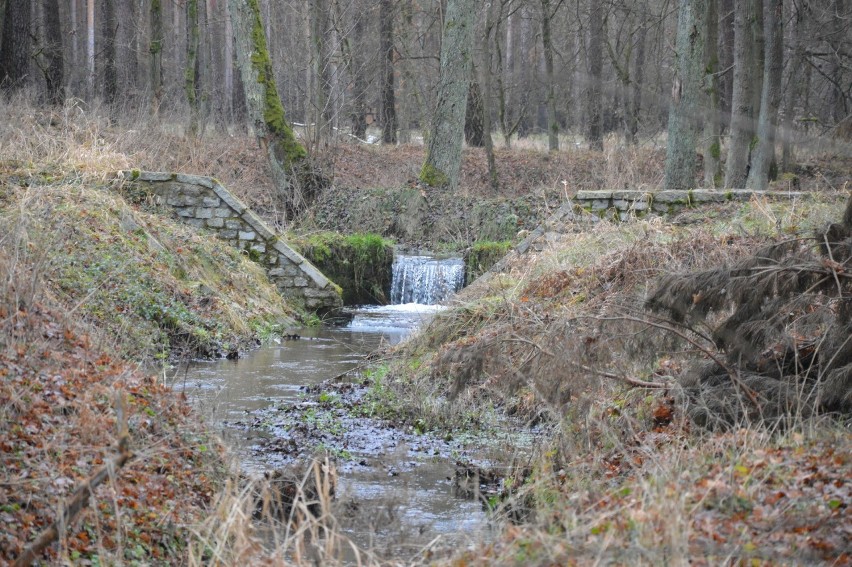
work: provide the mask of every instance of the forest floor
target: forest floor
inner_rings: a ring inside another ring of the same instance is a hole
[[[652,218],[617,224],[579,219],[553,227],[526,254],[512,258],[503,271],[468,288],[422,332],[398,348],[377,355],[373,365],[386,375],[382,404],[393,400],[392,425],[450,435],[462,415],[469,424],[497,410],[548,432],[520,465],[508,454],[500,472],[501,500],[489,500],[498,529],[493,538],[460,549],[424,551],[417,562],[459,565],[642,564],[852,564],[852,445],[848,415],[794,416],[773,428],[744,422],[714,432],[698,428],[685,417],[675,379],[697,355],[665,336],[640,337],[628,321],[641,316],[643,299],[660,276],[733,262],[766,243],[809,234],[840,216],[852,179],[852,157],[821,153],[808,157],[794,174],[778,183],[818,193],[809,202],[756,201],[690,210],[667,222]],[[169,220],[146,216],[108,190],[115,171],[132,168],[215,175],[274,222],[278,211],[261,153],[248,138],[221,136],[190,142],[157,126],[130,128],[74,107],[52,112],[2,103],[0,107],[0,445],[0,563],[11,562],[50,525],[75,490],[120,455],[117,439],[127,431],[133,457],[96,487],[90,503],[37,558],[49,564],[178,564],[333,563],[353,555],[331,520],[306,516],[270,549],[254,519],[256,499],[229,462],[227,451],[179,396],[162,385],[160,371],[172,354],[221,356],[286,329],[297,318],[247,259]],[[653,146],[629,151],[610,143],[606,152],[572,151],[553,156],[534,149],[500,150],[497,161],[504,184],[497,195],[488,187],[481,153],[470,149],[464,166],[463,195],[481,199],[531,199],[542,204],[528,222],[540,221],[564,196],[588,187],[655,187],[661,180],[663,153]],[[411,189],[423,148],[340,146],[326,162],[340,193]],[[242,275],[226,277],[212,267],[223,263]],[[369,561],[396,565],[402,561],[364,554]],[[601,325],[607,318],[621,318],[616,330]],[[477,238],[451,236],[463,247]],[[325,511],[327,497],[313,491]],[[671,384],[647,389],[642,382]]]

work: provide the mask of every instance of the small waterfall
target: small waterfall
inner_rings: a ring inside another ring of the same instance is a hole
[[[441,260],[428,256],[408,256],[398,255],[394,260],[392,271],[391,303],[396,305],[410,303],[430,305],[438,304],[460,289],[464,283],[464,261],[460,258],[454,258]]]

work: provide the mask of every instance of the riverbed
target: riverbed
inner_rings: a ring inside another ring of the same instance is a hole
[[[289,330],[288,337],[260,348],[237,360],[199,361],[181,369],[174,377],[174,386],[186,393],[192,404],[218,428],[226,442],[236,451],[244,471],[255,474],[306,461],[319,450],[332,456],[338,472],[337,500],[348,513],[341,521],[344,531],[358,546],[401,559],[422,552],[425,546],[456,546],[487,537],[491,530],[481,487],[459,490],[458,471],[460,463],[488,462],[493,455],[510,449],[516,440],[493,433],[486,444],[481,438],[449,439],[351,412],[364,387],[341,381],[335,385],[327,381],[362,367],[366,354],[401,341],[416,328],[429,320],[441,307],[409,304],[353,309],[351,322],[341,328],[302,328]]]

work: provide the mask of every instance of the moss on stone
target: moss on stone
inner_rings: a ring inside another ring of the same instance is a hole
[[[301,239],[291,239],[291,243],[314,265],[340,288],[345,305],[387,303],[390,289],[393,258],[393,243],[377,234],[367,233],[358,233],[347,235],[331,232],[319,232]]]
[[[512,246],[511,241],[480,241],[473,244],[473,245],[465,256],[466,281],[470,283],[484,273],[508,253]]]

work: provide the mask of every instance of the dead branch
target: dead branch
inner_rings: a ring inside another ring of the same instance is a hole
[[[96,487],[117,470],[123,467],[134,455],[129,446],[129,435],[126,414],[126,402],[122,392],[116,391],[116,400],[117,430],[118,438],[117,455],[103,466],[91,477],[78,485],[68,502],[61,506],[57,520],[44,530],[34,542],[24,550],[22,554],[13,562],[13,567],[27,567],[32,564],[44,549],[59,539],[60,535],[64,533],[66,526],[71,524],[79,512],[88,505]]]
[[[654,389],[665,389],[670,387],[672,385],[659,382],[648,382],[629,377],[595,369],[578,363],[575,363],[577,367],[585,371],[590,372],[599,376],[620,381],[632,386],[636,387]]]

